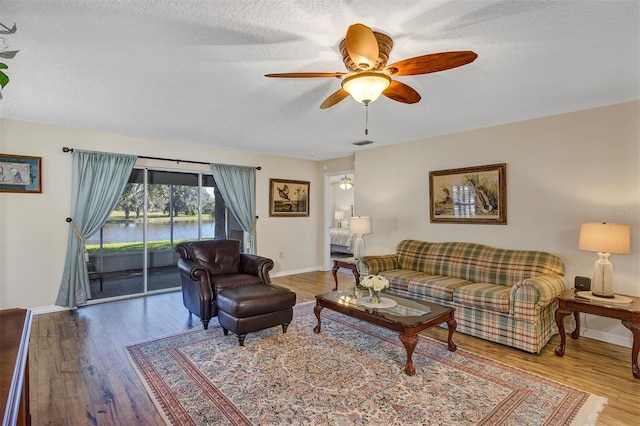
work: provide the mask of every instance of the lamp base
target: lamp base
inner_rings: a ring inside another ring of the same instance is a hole
[[[365,256],[365,242],[362,236],[362,234],[356,234],[356,239],[354,245],[354,252],[353,250],[354,258],[355,260],[359,260],[361,257]]]
[[[609,253],[598,252],[599,259],[594,264],[594,270],[591,288],[592,294],[598,297],[607,298],[614,298],[615,294],[613,290],[613,265],[608,259]]]

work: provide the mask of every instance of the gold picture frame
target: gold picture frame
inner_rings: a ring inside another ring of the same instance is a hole
[[[269,205],[269,216],[274,217],[309,217],[310,196],[309,198],[310,181],[290,180],[270,178]]]
[[[29,193],[42,193],[42,188],[41,157],[27,156],[7,154],[0,154],[0,192]]]
[[[435,171],[429,172],[430,222],[435,223],[499,224],[503,225],[507,224],[506,171],[506,163]]]

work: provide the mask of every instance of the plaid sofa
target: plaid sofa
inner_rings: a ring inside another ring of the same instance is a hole
[[[557,256],[539,251],[500,249],[474,243],[460,242],[441,242],[435,243],[412,240],[404,240],[397,245],[395,254],[376,256],[365,256],[359,260],[358,268],[361,275],[381,274],[391,282],[388,292],[416,299],[424,300],[456,309],[457,331],[537,354],[556,331],[554,315],[557,306],[556,297],[567,288],[563,263]]]

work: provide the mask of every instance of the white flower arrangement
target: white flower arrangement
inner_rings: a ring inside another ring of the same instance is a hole
[[[367,288],[371,288],[375,291],[380,291],[384,289],[389,287],[389,281],[381,275],[369,275],[361,279],[360,285]]]

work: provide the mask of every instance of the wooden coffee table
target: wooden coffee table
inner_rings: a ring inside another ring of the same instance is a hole
[[[446,322],[448,327],[448,350],[454,352],[457,348],[452,338],[457,326],[454,316],[455,309],[445,307],[432,303],[414,300],[384,293],[382,297],[396,301],[396,306],[388,308],[372,308],[360,305],[356,302],[357,298],[353,289],[341,291],[334,291],[316,296],[316,304],[314,312],[318,322],[313,331],[317,334],[321,332],[321,312],[324,307],[345,315],[400,332],[399,337],[405,348],[407,355],[407,360],[405,366],[405,373],[410,376],[415,374],[415,368],[412,361],[412,355],[417,345],[418,339],[417,333],[434,326]]]

